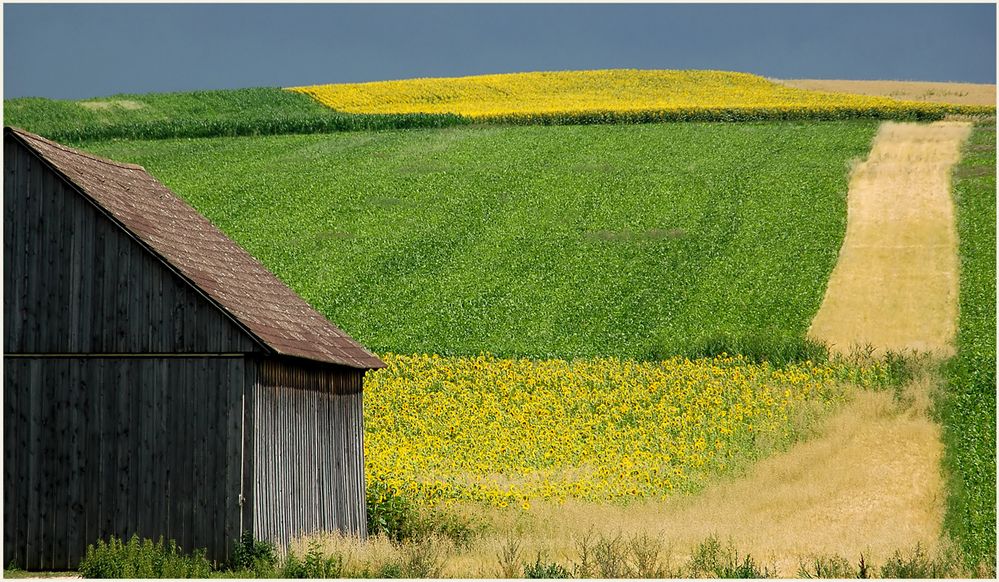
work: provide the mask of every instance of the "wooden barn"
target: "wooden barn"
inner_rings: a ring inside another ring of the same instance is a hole
[[[211,559],[226,559],[241,532],[282,543],[302,533],[335,529],[366,536],[362,414],[362,390],[365,371],[385,365],[380,360],[323,317],[211,223],[138,166],[106,160],[17,129],[4,128],[4,561],[29,569],[74,569],[88,544],[111,535],[174,538],[183,549],[207,548]]]

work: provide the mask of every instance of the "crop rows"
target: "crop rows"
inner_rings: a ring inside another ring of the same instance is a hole
[[[337,84],[296,87],[290,90],[310,95],[334,110],[358,114],[455,114],[480,122],[527,124],[641,123],[671,121],[837,120],[860,118],[918,120],[939,119],[950,113],[978,114],[994,113],[995,107],[949,105],[796,89],[750,74],[714,71],[636,70],[612,70],[522,73],[451,78],[432,78],[352,84]]]
[[[608,355],[635,358],[709,354],[722,350],[755,346],[760,356],[785,356],[803,336],[820,302],[844,234],[848,161],[866,155],[876,124],[855,121],[830,123],[704,124],[478,128],[261,137],[252,139],[168,140],[91,144],[94,153],[141,164],[201,211],[329,318],[376,352],[573,358]]]

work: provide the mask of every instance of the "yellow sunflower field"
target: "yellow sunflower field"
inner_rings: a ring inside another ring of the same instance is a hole
[[[428,505],[459,500],[483,501],[501,507],[517,505],[527,508],[534,499],[608,500],[659,497],[696,489],[706,477],[717,475],[792,441],[808,414],[820,413],[845,399],[847,382],[870,386],[883,382],[886,371],[878,366],[862,368],[807,362],[782,368],[726,356],[709,359],[644,362],[605,358],[570,361],[515,359],[384,354],[387,368],[368,375],[365,384],[365,454],[369,482],[377,482]]]
[[[876,117],[881,118],[937,118],[949,113],[994,113],[995,107],[947,105],[879,97],[796,89],[753,74],[702,70],[643,70],[614,69],[606,70],[516,73],[450,78],[428,78],[349,84],[334,84],[293,87],[288,90],[309,95],[330,108],[346,113],[367,114],[456,114],[473,120],[512,123],[575,123],[684,120],[727,120]]]

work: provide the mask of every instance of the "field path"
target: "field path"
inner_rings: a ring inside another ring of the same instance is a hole
[[[847,232],[821,307],[812,322],[809,337],[828,343],[832,351],[842,353],[869,346],[879,354],[887,350],[933,352],[942,357],[952,356],[958,308],[958,264],[955,214],[950,189],[950,170],[960,157],[960,147],[972,130],[970,123],[944,122],[925,124],[886,122],[881,126],[867,160],[855,167],[849,183]]]

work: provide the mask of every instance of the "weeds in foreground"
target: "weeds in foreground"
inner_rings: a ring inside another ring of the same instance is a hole
[[[451,540],[437,535],[405,542],[392,542],[383,533],[366,541],[338,534],[311,537],[297,554],[291,547],[284,556],[270,559],[278,554],[272,544],[245,536],[236,543],[239,548],[226,568],[208,562],[202,549],[185,556],[173,542],[141,540],[134,535],[127,543],[115,538],[92,545],[79,570],[84,577],[117,578],[285,578],[289,579],[362,578],[439,578],[447,574],[468,575],[462,572],[447,572],[447,564],[458,549]],[[726,543],[711,535],[696,547],[686,563],[674,569],[670,551],[663,539],[643,533],[631,536],[596,534],[591,530],[576,540],[578,551],[575,562],[563,563],[550,559],[542,548],[533,561],[523,561],[521,540],[515,536],[507,537],[496,555],[501,578],[557,579],[566,578],[773,578],[778,572],[748,554],[740,554],[731,540]],[[885,563],[874,565],[862,554],[856,562],[834,555],[814,556],[801,560],[797,574],[799,578],[938,578],[967,576],[957,547],[948,547],[933,557],[919,544],[914,549],[896,551]]]
[[[162,537],[155,543],[149,539],[142,540],[134,534],[127,542],[113,536],[108,541],[98,540],[97,545],[89,545],[85,555],[79,566],[80,574],[86,578],[206,578],[213,572],[212,564],[207,560],[203,549],[195,550],[189,555],[185,555],[173,539],[165,543]]]
[[[930,557],[926,552],[925,548],[918,544],[911,552],[904,553],[898,550],[880,567],[880,578],[906,578],[910,579],[941,578],[963,574],[960,562],[960,558],[952,548],[947,548],[935,557]]]
[[[870,575],[862,554],[857,568],[848,560],[840,556],[816,556],[806,560],[801,560],[799,564],[798,577],[806,579],[829,578],[866,578]]]
[[[709,536],[705,541],[698,545],[690,559],[687,568],[691,577],[738,578],[770,578],[775,576],[775,571],[756,563],[748,553],[740,559],[738,552],[731,541],[723,546],[716,536]]]
[[[504,542],[498,555],[501,577],[506,578],[515,578],[520,577],[520,541],[511,536]]]
[[[639,578],[668,578],[675,577],[670,570],[670,556],[661,538],[649,536],[646,532],[633,537],[629,542],[629,548],[631,552],[631,570]]]
[[[919,544],[907,551],[896,550],[890,558],[878,568],[872,565],[862,553],[856,565],[841,556],[815,556],[801,561],[797,575],[801,578],[811,579],[818,578],[871,578],[875,577],[893,579],[921,579],[963,577],[970,575],[962,564],[962,558],[956,546],[947,545],[934,557],[929,556],[924,547]]]
[[[317,540],[312,540],[306,553],[302,558],[298,558],[294,553],[289,551],[283,565],[279,571],[280,577],[295,579],[331,578],[340,578],[344,572],[344,559],[342,555],[328,554],[323,553]]]
[[[275,546],[269,542],[255,539],[250,531],[244,531],[240,538],[234,545],[233,552],[229,566],[232,570],[237,571],[245,570],[259,572],[273,570],[278,562],[278,558]]]
[[[449,553],[447,541],[437,536],[432,536],[427,538],[416,540],[402,546],[403,562],[400,569],[403,576],[407,578],[440,578]]]
[[[543,556],[542,552],[538,552],[536,560],[533,564],[525,563],[523,568],[524,578],[531,579],[561,579],[570,578],[571,574],[567,569],[556,562],[550,562],[543,560]]]
[[[477,520],[446,511],[421,511],[413,501],[398,493],[380,481],[370,481],[367,486],[367,526],[370,535],[384,534],[392,541],[400,543],[426,539],[434,536],[448,539],[458,548],[467,549],[475,538],[479,536],[486,527]]]

